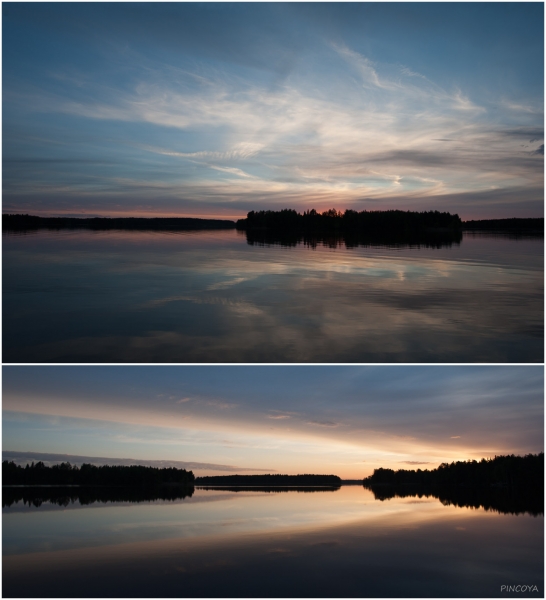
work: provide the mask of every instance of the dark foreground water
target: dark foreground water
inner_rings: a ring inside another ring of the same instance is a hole
[[[337,247],[248,243],[244,234],[234,231],[199,232],[57,231],[42,230],[23,234],[3,233],[3,362],[543,362],[543,239],[521,239],[465,232],[461,242],[432,247],[364,245],[349,248],[342,240]]]
[[[42,493],[42,502],[11,502],[3,508],[3,597],[34,596],[231,597],[484,597],[512,596],[543,597],[543,516],[526,512],[464,507],[426,496],[393,497],[381,501],[361,486],[349,486],[333,491],[307,493],[295,491],[276,492],[197,489],[192,494],[170,500],[108,501],[103,497],[85,496],[81,505],[74,491],[63,500],[59,494]],[[538,591],[509,594],[500,591],[502,585],[523,585]]]

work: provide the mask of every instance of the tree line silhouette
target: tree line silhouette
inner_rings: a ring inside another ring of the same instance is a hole
[[[42,217],[26,214],[3,214],[2,219],[2,230],[77,229],[108,230],[112,229],[172,231],[214,229],[268,229],[280,232],[338,232],[366,234],[369,239],[388,236],[392,238],[403,236],[410,238],[427,233],[444,233],[462,230],[501,231],[514,231],[544,235],[544,218],[517,218],[474,220],[462,222],[459,216],[448,212],[430,211],[421,212],[396,210],[378,211],[357,211],[349,209],[342,212],[333,208],[321,213],[313,209],[299,213],[293,209],[250,211],[245,219],[240,219],[236,222],[231,220],[176,217],[94,217],[90,218],[56,217]]]
[[[442,230],[448,231],[461,229],[462,225],[460,217],[456,214],[452,215],[448,212],[430,211],[421,212],[396,210],[378,211],[370,211],[364,210],[360,212],[349,209],[342,212],[333,208],[321,213],[313,209],[300,213],[293,209],[250,211],[245,219],[237,220],[237,228],[249,230],[254,229],[267,229],[279,231],[321,232],[328,231],[337,231],[366,233],[375,235],[410,234],[422,233],[427,231]]]
[[[34,230],[43,228],[48,229],[80,229],[103,230],[121,229],[130,230],[148,230],[171,231],[217,229],[234,229],[236,225],[234,221],[229,220],[169,217],[145,218],[134,217],[120,218],[104,218],[100,217],[94,218],[42,217],[25,214],[3,214],[2,219],[2,230]]]
[[[363,480],[364,486],[371,486],[379,484],[416,484],[423,485],[440,484],[476,486],[533,486],[543,488],[544,482],[544,453],[521,456],[510,455],[504,456],[497,456],[492,459],[483,459],[479,461],[461,461],[449,463],[442,463],[438,468],[431,470],[396,470],[381,468],[375,469],[373,474]]]
[[[66,462],[48,467],[41,461],[23,467],[12,461],[2,461],[2,485],[73,485],[122,486],[159,486],[168,484],[193,485],[195,478],[193,472],[174,468],[159,468],[136,465],[127,466],[111,465],[97,466],[85,463],[78,467]]]
[[[274,474],[252,475],[237,475],[213,476],[197,477],[195,481],[195,485],[202,486],[231,486],[238,487],[245,486],[249,487],[256,486],[273,488],[279,486],[304,486],[319,487],[323,486],[328,487],[340,487],[343,481],[338,476],[332,475],[320,475],[306,474],[296,475]]]

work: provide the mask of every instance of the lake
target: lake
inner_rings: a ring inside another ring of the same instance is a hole
[[[334,491],[285,491],[198,489],[180,498],[136,501],[133,494],[128,501],[107,501],[102,491],[95,499],[87,494],[81,503],[74,488],[64,499],[58,491],[51,496],[45,487],[32,501],[3,501],[3,596],[182,597],[491,597],[505,596],[544,597],[543,506],[539,515],[504,507],[499,510],[472,507],[473,502],[440,502],[436,497],[410,495],[379,500],[373,492],[360,486],[344,486]],[[501,585],[537,586],[537,591],[525,593],[501,593]]]
[[[212,362],[308,362],[414,362],[437,363],[462,362],[543,362],[544,240],[464,232],[461,242],[434,245],[318,244],[314,247],[301,243],[294,245],[256,242],[238,231],[164,232],[41,230],[29,233],[3,233],[3,362]]]

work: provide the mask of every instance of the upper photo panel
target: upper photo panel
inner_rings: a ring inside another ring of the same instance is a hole
[[[202,3],[2,3],[2,171],[3,363],[542,363],[544,359],[544,7],[542,3]]]

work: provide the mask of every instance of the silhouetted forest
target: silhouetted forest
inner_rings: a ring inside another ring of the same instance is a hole
[[[538,516],[544,514],[544,499],[542,487],[483,486],[430,485],[424,486],[417,484],[395,485],[371,485],[366,486],[372,491],[376,500],[384,501],[395,497],[406,498],[404,497],[437,498],[444,505],[471,508],[481,508],[487,511],[494,511],[504,514],[522,514],[527,513],[533,516]]]
[[[309,474],[295,475],[273,474],[264,474],[262,475],[241,475],[211,476],[199,477],[195,479],[195,485],[202,486],[229,486],[238,487],[245,486],[249,487],[256,486],[260,486],[272,488],[279,486],[310,486],[318,487],[322,486],[337,487],[341,486],[341,480],[338,476],[332,475],[315,475]]]
[[[90,485],[113,486],[157,486],[169,484],[186,485],[193,485],[195,478],[193,472],[174,468],[158,468],[134,465],[130,466],[107,465],[99,466],[84,464],[80,467],[74,466],[66,462],[49,467],[42,462],[28,464],[24,467],[18,465],[11,461],[2,461],[2,485]]]
[[[464,230],[493,231],[515,231],[525,233],[532,233],[544,236],[544,218],[509,218],[507,219],[498,219],[476,220],[465,221],[462,225]]]
[[[42,217],[25,214],[2,214],[2,230],[76,229],[109,230],[113,229],[175,231],[213,229],[238,229],[246,231],[264,229],[275,232],[278,240],[279,234],[286,234],[288,245],[290,239],[295,239],[295,233],[305,234],[304,238],[311,245],[314,238],[323,243],[337,233],[346,234],[342,241],[350,246],[371,244],[382,241],[395,244],[435,243],[435,237],[441,243],[444,239],[443,234],[453,234],[445,237],[445,242],[461,240],[455,234],[462,230],[493,231],[509,231],[544,235],[544,218],[514,218],[461,221],[459,216],[448,212],[430,211],[421,212],[396,210],[380,211],[356,211],[348,209],[343,212],[332,209],[320,213],[313,209],[300,213],[292,209],[284,209],[279,211],[250,211],[245,219],[239,219],[236,223],[231,220],[173,217],[112,217],[75,218],[71,217]]]
[[[245,219],[237,220],[237,228],[246,230],[259,229],[266,229],[281,232],[298,232],[307,234],[321,232],[352,232],[376,237],[385,236],[414,236],[420,233],[438,231],[460,230],[462,225],[459,216],[444,212],[433,211],[421,212],[394,210],[382,211],[363,211],[359,212],[348,209],[343,212],[332,209],[320,213],[313,209],[300,213],[292,209],[284,209],[279,211],[250,211]]]
[[[521,456],[509,455],[475,461],[444,463],[434,470],[409,470],[375,469],[374,474],[363,480],[364,487],[370,489],[377,500],[387,500],[394,497],[407,497],[412,496],[437,498],[445,505],[479,508],[513,514],[527,513],[536,516],[544,513],[544,453]]]
[[[394,470],[381,468],[375,469],[373,474],[363,480],[365,486],[377,484],[417,484],[421,485],[440,484],[478,486],[497,485],[528,487],[533,486],[544,488],[544,453],[526,455],[522,457],[513,455],[503,456],[497,456],[492,459],[483,459],[479,461],[462,461],[450,463],[442,463],[437,469],[429,470]]]
[[[18,502],[22,501],[24,505],[38,507],[47,502],[61,506],[68,506],[72,504],[88,505],[95,503],[124,502],[137,503],[157,500],[170,501],[191,497],[194,492],[194,487],[190,485],[160,485],[149,487],[136,486],[118,487],[110,487],[106,486],[100,487],[87,486],[79,487],[2,487],[2,507],[9,507]]]
[[[235,229],[235,221],[227,220],[188,218],[87,218],[50,218],[33,216],[26,214],[3,214],[2,219],[2,229],[19,231],[41,229],[81,229],[104,230],[120,229],[125,230],[148,230],[171,231],[217,229]]]

